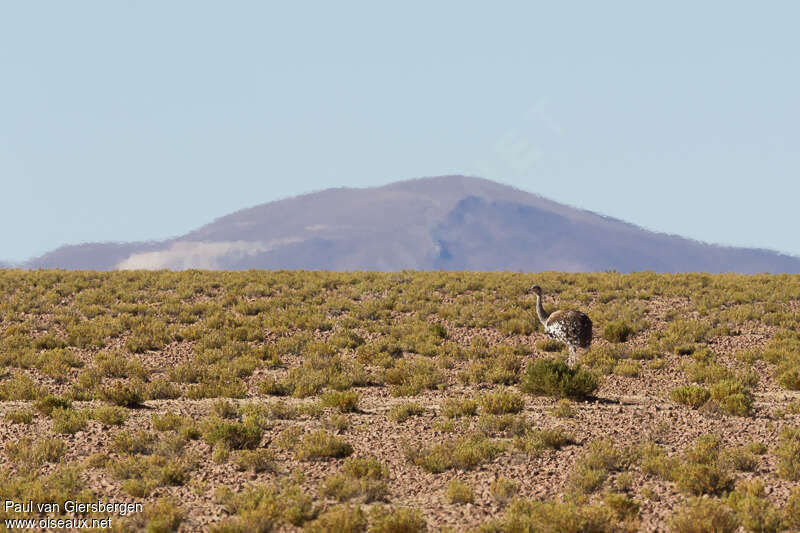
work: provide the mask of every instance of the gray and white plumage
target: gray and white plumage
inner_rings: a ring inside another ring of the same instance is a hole
[[[547,335],[568,345],[571,352],[570,363],[576,354],[577,348],[589,349],[592,339],[592,322],[586,314],[576,310],[562,310],[556,311],[551,314],[545,311],[542,304],[542,290],[538,285],[534,285],[530,291],[536,295],[537,302],[536,307],[538,317]]]

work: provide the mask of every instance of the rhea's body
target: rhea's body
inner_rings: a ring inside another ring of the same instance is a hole
[[[586,314],[576,310],[564,310],[556,311],[551,314],[545,311],[542,304],[541,289],[537,284],[530,290],[536,295],[537,301],[536,309],[538,318],[542,324],[547,335],[568,345],[570,350],[570,363],[574,362],[578,348],[588,349],[592,341],[592,322]]]

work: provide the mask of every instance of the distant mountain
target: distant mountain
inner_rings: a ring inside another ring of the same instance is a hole
[[[65,246],[27,262],[27,268],[108,269],[254,269],[396,270],[415,269],[546,271],[654,270],[660,272],[695,271],[718,272],[800,272],[800,258],[766,250],[715,246],[676,236],[648,231],[622,221],[566,206],[514,188],[483,179],[460,176],[447,176],[398,182],[381,187],[357,189],[347,188],[330,189],[255,206],[220,218],[181,237],[158,242],[134,243],[99,243]]]

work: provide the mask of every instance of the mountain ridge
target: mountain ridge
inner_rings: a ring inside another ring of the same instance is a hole
[[[719,246],[669,234],[651,231],[619,219],[568,206],[520,189],[481,178],[455,175],[412,179],[369,188],[331,188],[251,206],[218,218],[181,236],[159,241],[78,244],[63,246],[20,265],[26,268],[53,268],[108,270],[120,268],[178,269],[195,268],[222,269],[391,270],[415,269],[564,271],[632,270],[731,272],[800,272],[800,258],[768,250]]]

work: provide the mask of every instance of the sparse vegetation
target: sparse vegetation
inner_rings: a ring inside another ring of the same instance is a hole
[[[607,324],[603,329],[603,337],[610,342],[614,342],[617,343],[626,342],[634,331],[628,324],[622,321],[615,321]]]
[[[597,490],[605,481],[610,473],[626,468],[630,462],[629,451],[621,448],[609,440],[597,440],[590,443],[586,452],[576,463],[572,473],[569,478],[569,483],[572,488],[580,493],[588,494]]]
[[[739,528],[739,521],[732,509],[719,500],[711,498],[703,498],[693,497],[675,511],[670,520],[671,529],[677,533],[733,533]]]
[[[322,396],[322,404],[327,407],[337,408],[342,413],[357,411],[359,396],[357,392],[351,390],[349,391],[336,391],[330,392]]]
[[[463,399],[448,399],[443,402],[441,412],[442,416],[449,419],[476,415],[478,404],[475,400],[468,398]]]
[[[534,394],[579,400],[583,399],[591,395],[598,387],[598,380],[593,374],[580,368],[570,368],[565,362],[543,359],[539,359],[529,365],[523,377],[520,387],[522,391]]]
[[[558,428],[538,430],[527,430],[524,434],[516,436],[514,440],[514,446],[521,451],[533,455],[537,455],[547,449],[552,449],[557,450],[569,444],[574,443],[574,439],[562,428]]]
[[[504,517],[495,523],[491,523],[482,531],[554,531],[554,525],[558,527],[555,531],[567,533],[596,532],[600,533],[625,532],[632,532],[638,529],[637,515],[639,510],[631,504],[621,512],[620,506],[616,509],[604,503],[588,504],[554,501],[530,501],[517,499],[508,507]]]
[[[28,424],[32,423],[35,415],[31,410],[27,409],[14,409],[16,410],[11,410],[5,415],[4,420],[10,423],[15,424]]]
[[[672,401],[697,409],[706,403],[711,396],[708,390],[704,387],[692,385],[686,385],[671,390],[669,396]]]
[[[53,421],[53,432],[59,434],[73,434],[86,428],[88,421],[88,412],[81,410],[76,410],[69,408],[55,408],[51,413],[51,417]]]
[[[218,444],[226,446],[231,449],[254,449],[259,445],[263,432],[262,428],[251,422],[228,421],[217,417],[210,417],[202,423],[201,428],[202,436],[209,444],[216,445]]]
[[[138,407],[144,399],[144,386],[142,382],[137,380],[129,382],[119,382],[114,385],[104,387],[99,390],[99,394],[102,399],[112,404],[124,407]]]
[[[551,412],[552,415],[557,418],[571,418],[576,415],[576,410],[574,409],[570,400],[566,399],[560,399],[552,409]]]
[[[406,456],[411,462],[432,473],[439,473],[452,468],[471,469],[485,462],[493,460],[501,451],[500,444],[479,434],[467,437],[454,439],[426,448],[411,446],[406,446]]]
[[[371,523],[367,533],[421,533],[425,531],[427,523],[421,512],[418,510],[405,507],[398,507],[391,509],[384,507],[376,507],[372,512],[370,517]]]
[[[800,439],[797,435],[798,402],[780,395],[798,389],[800,277],[712,275],[420,272],[89,272],[0,270],[0,440],[5,466],[0,466],[2,493],[15,500],[107,500],[118,491],[145,503],[145,511],[119,520],[119,530],[167,531],[205,527],[213,531],[305,530],[419,531],[442,523],[423,502],[418,509],[399,506],[408,499],[408,468],[388,472],[404,456],[419,479],[438,479],[438,483],[413,483],[420,499],[445,508],[453,531],[526,531],[558,523],[561,531],[635,531],[640,501],[657,528],[678,531],[780,531],[800,528],[800,492],[770,489],[800,480]],[[564,364],[566,346],[543,335],[531,300],[523,292],[535,282],[547,287],[555,308],[580,308],[595,323],[595,342],[575,369]],[[567,477],[550,500],[532,502],[518,498],[520,486],[499,474],[525,460],[548,465],[530,470],[531,484],[548,482],[553,465]],[[731,425],[731,435],[705,436],[682,448],[679,433],[695,434],[692,424]],[[453,512],[471,500],[482,505],[492,499],[504,508],[481,525],[474,514]],[[218,494],[226,519],[207,514],[209,494]],[[674,511],[666,509],[672,491],[682,493]],[[211,463],[223,476],[198,471]],[[28,516],[0,509],[0,518]]]
[[[518,484],[512,480],[504,477],[500,477],[493,482],[490,488],[493,497],[497,503],[504,505],[511,501],[515,496],[519,489]]]
[[[353,451],[352,446],[342,439],[323,430],[306,434],[300,441],[295,448],[295,456],[300,460],[312,460],[334,458],[341,458],[349,456]]]
[[[778,474],[781,478],[793,481],[800,480],[800,427],[785,428],[781,433],[778,446],[775,452],[778,459],[777,468]]]
[[[460,480],[454,479],[447,485],[447,498],[449,502],[459,504],[474,503],[474,491],[470,485]]]
[[[422,406],[415,402],[405,402],[391,408],[387,414],[388,418],[396,422],[401,423],[413,416],[420,416],[426,411]]]
[[[92,419],[97,420],[106,425],[112,426],[110,425],[118,426],[124,424],[128,417],[128,412],[126,409],[116,406],[102,406],[92,410],[90,415]]]
[[[217,532],[242,531],[269,531],[279,524],[284,523],[300,526],[314,519],[319,512],[314,508],[312,498],[295,482],[288,480],[280,484],[260,485],[249,485],[239,492],[235,493],[223,485],[216,493],[216,498],[232,516],[218,524],[215,528]]]
[[[362,503],[369,503],[382,500],[386,497],[388,490],[387,482],[389,475],[387,467],[374,458],[351,458],[345,461],[339,473],[329,476],[326,480],[322,489],[322,493],[341,502],[357,499]]]
[[[17,464],[18,468],[25,471],[36,469],[46,463],[59,461],[65,452],[66,445],[63,440],[55,438],[46,438],[38,440],[34,442],[30,437],[25,437],[15,442],[10,442],[6,444],[6,454],[10,461]]]
[[[512,413],[518,413],[524,408],[524,398],[514,391],[507,389],[502,389],[495,392],[487,393],[483,394],[479,400],[480,406],[484,412],[497,415]]]
[[[537,342],[535,347],[539,350],[546,352],[558,352],[562,351],[566,349],[566,345],[562,342],[552,339],[547,338]]]

